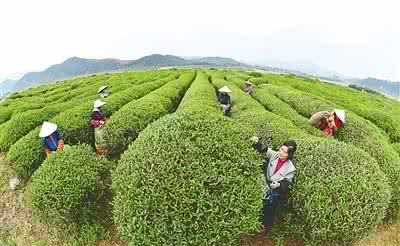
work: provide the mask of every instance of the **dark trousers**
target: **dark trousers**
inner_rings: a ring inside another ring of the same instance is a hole
[[[270,192],[267,196],[263,203],[263,207],[262,212],[261,221],[264,226],[271,226],[274,222],[276,218],[280,217],[284,208],[286,203],[286,199],[283,198],[279,193],[275,192]],[[275,193],[276,194],[271,194],[271,193]]]
[[[231,112],[231,106],[232,108],[231,104],[225,105],[226,104],[221,104],[224,106],[223,111],[224,115],[229,116]]]

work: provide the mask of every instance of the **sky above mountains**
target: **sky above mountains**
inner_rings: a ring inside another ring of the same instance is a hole
[[[40,71],[53,64],[59,63],[70,57],[136,59],[146,55],[157,53],[184,56],[224,56],[250,63],[258,63],[274,60],[293,62],[306,60],[346,76],[357,77],[374,77],[400,81],[400,31],[396,25],[400,22],[400,16],[396,13],[399,7],[396,1],[389,0],[375,1],[348,1],[340,0],[328,2],[311,0],[299,1],[261,1],[257,0],[235,1],[220,0],[184,1],[173,0],[167,1],[124,1],[120,0],[108,1],[84,1],[70,0],[50,1],[46,0],[30,1],[15,0],[1,2],[0,29],[0,75],[24,71]]]

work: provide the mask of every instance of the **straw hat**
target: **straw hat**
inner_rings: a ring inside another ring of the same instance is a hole
[[[343,110],[338,109],[334,109],[334,112],[337,116],[342,122],[343,123],[345,123],[345,111]]]
[[[98,91],[97,93],[99,93],[106,89],[107,88],[109,87],[107,86],[101,86]]]
[[[39,136],[43,138],[49,136],[57,130],[57,126],[56,124],[45,121],[44,121],[40,131]]]
[[[233,92],[226,86],[225,86],[221,88],[220,87],[219,92],[224,92],[229,93]]]
[[[99,108],[107,104],[107,103],[100,100],[96,100],[94,103],[94,108]]]

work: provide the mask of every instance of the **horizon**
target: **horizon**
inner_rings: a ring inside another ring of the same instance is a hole
[[[90,58],[86,57],[74,56],[70,57],[59,63],[49,65],[42,70],[23,72],[16,72],[8,75],[0,74],[0,84],[8,80],[12,80],[17,81],[27,74],[32,72],[34,73],[38,72],[42,72],[55,65],[60,65],[70,59],[76,58],[86,60],[105,60],[109,59],[121,61],[132,61],[146,57],[155,55],[168,56],[173,56],[182,58],[188,60],[202,58],[215,58],[213,57],[221,58],[225,58],[232,59],[239,62],[244,63],[251,66],[261,66],[282,69],[290,71],[303,73],[305,73],[299,70],[291,69],[281,66],[271,66],[255,62],[249,62],[237,59],[231,57],[213,56],[210,55],[206,56],[180,56],[172,54],[151,54],[135,59],[123,59],[110,57],[98,58]],[[398,81],[387,79],[379,78],[371,76],[359,77],[351,77],[344,75],[339,72],[330,70],[326,68],[322,68],[340,75],[339,78],[347,80],[354,79],[374,79],[392,82],[396,82],[400,83],[400,80]],[[292,62],[288,62],[279,60],[268,60],[271,62],[285,63],[290,65],[291,64],[299,63],[304,64],[310,64],[315,65],[319,67],[320,66],[312,61],[304,60],[300,60]],[[317,76],[322,78],[324,76]],[[336,79],[332,77],[331,79]]]
[[[199,56],[203,57],[210,56],[226,57],[250,64],[259,64],[263,61],[279,61],[290,63],[301,61],[309,61],[323,68],[349,77],[360,78],[372,77],[384,80],[400,81],[400,35],[396,26],[400,19],[396,12],[398,5],[395,1],[390,0],[377,3],[372,1],[352,2],[341,0],[334,3],[324,3],[314,0],[303,2],[292,2],[288,1],[270,2],[251,0],[246,2],[222,0],[216,3],[209,0],[203,1],[199,5],[194,1],[182,3],[176,0],[165,2],[152,0],[144,3],[135,3],[120,0],[110,4],[105,1],[60,1],[56,3],[46,0],[34,2],[19,0],[0,4],[5,13],[0,17],[2,40],[0,47],[0,77],[13,73],[42,71],[54,64],[59,64],[71,57],[75,56],[90,59],[100,59],[109,58],[125,60],[134,60],[150,54],[166,54],[182,57]],[[14,18],[17,14],[22,17]]]

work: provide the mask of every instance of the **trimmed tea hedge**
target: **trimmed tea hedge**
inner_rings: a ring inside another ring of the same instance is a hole
[[[400,143],[394,143],[396,144],[392,144],[393,149],[395,149],[400,155]]]
[[[279,234],[295,235],[308,241],[323,244],[333,241],[337,243],[348,242],[359,238],[371,232],[377,224],[381,223],[389,203],[391,190],[386,177],[380,169],[376,161],[366,153],[351,145],[324,138],[314,137],[306,134],[296,127],[288,120],[264,110],[262,106],[246,94],[232,82],[225,81],[215,76],[212,81],[218,88],[226,84],[233,91],[234,105],[234,111],[232,117],[238,125],[242,124],[246,134],[250,128],[269,146],[276,146],[291,138],[295,139],[298,143],[298,151],[295,156],[295,164],[298,170],[289,204],[291,208],[286,216],[290,227],[285,231],[278,231]],[[375,179],[376,172],[379,172],[379,180]],[[380,194],[376,194],[379,190]]]
[[[217,118],[199,114],[178,113],[164,117],[148,126],[123,155],[116,170],[113,174],[114,206],[114,220],[118,227],[121,237],[127,240],[133,245],[239,245],[240,235],[253,232],[259,227],[258,217],[262,202],[261,171],[259,167],[261,161],[254,152],[249,141],[242,138],[241,133],[233,122],[221,116]]]
[[[178,79],[171,81],[140,99],[129,103],[125,105],[115,113],[113,115],[107,123],[107,127],[112,128],[122,128],[129,129],[127,128],[143,129],[148,124],[149,120],[151,122],[158,118],[160,114],[162,115],[171,111],[175,107],[177,107],[181,99],[195,77],[195,73],[186,73],[181,75]],[[151,119],[147,118],[153,114],[155,118]],[[135,120],[139,117],[142,120]]]
[[[57,116],[52,120],[60,126],[61,130],[64,134],[66,142],[70,144],[76,144],[81,143],[94,144],[94,135],[92,130],[88,126],[90,118],[91,113],[93,108],[93,103],[96,97],[94,97],[86,102],[79,106],[66,111],[65,111]],[[124,94],[120,98],[118,93],[113,94],[109,97],[104,100],[113,104],[113,99],[123,99],[121,103],[116,103],[115,108],[114,105],[108,108],[107,114],[113,113],[111,111],[117,110],[121,107],[123,102],[127,99],[133,100],[141,97],[147,94],[165,82],[166,81],[157,81],[150,83],[137,86],[131,89],[126,89],[133,94],[124,99]],[[126,91],[122,91],[122,94]]]
[[[364,93],[360,93],[356,90],[347,87],[334,85],[316,80],[297,78],[299,77],[292,77],[289,79],[284,76],[275,77],[274,82],[280,85],[291,86],[299,90],[317,95],[340,105],[351,110],[360,116],[369,120],[387,133],[387,134],[393,142],[400,142],[400,115],[393,112],[392,110],[399,107],[398,103],[390,99],[383,96],[372,95]]]
[[[58,223],[62,222],[66,223],[76,221],[79,219],[80,212],[84,209],[84,205],[88,195],[96,190],[96,180],[101,171],[106,167],[107,163],[106,159],[101,159],[95,156],[90,146],[86,145],[79,145],[66,148],[64,151],[53,154],[47,158],[35,173],[32,178],[32,206],[35,211],[44,221],[52,223]]]
[[[344,143],[314,138],[307,138],[303,139],[297,139],[298,147],[295,160],[297,171],[297,179],[293,189],[290,203],[292,208],[290,216],[297,228],[293,232],[307,241],[316,242],[325,242],[320,245],[326,245],[330,242],[337,245],[344,245],[349,242],[363,238],[373,231],[378,224],[382,223],[391,198],[391,189],[388,178],[380,169],[377,161],[358,148]]]
[[[6,159],[14,162],[15,166],[16,174],[21,177],[27,177],[32,175],[35,170],[39,167],[46,157],[44,149],[43,139],[39,137],[40,128],[36,128],[36,129],[30,132],[26,135],[17,141],[10,149],[6,156]]]
[[[123,152],[127,147],[148,124],[169,113],[175,111],[189,86],[195,78],[195,72],[188,72],[182,74],[178,79],[171,81],[140,99],[127,104],[113,114],[106,124],[106,129],[108,129],[110,138],[110,143],[113,147],[113,151],[112,155],[117,156]]]
[[[171,72],[167,71],[159,72],[150,71],[152,72],[136,72],[122,73],[110,75],[104,75],[93,77],[83,77],[65,81],[58,83],[55,85],[43,85],[36,88],[30,89],[20,93],[22,97],[15,100],[8,100],[7,105],[9,107],[0,107],[0,124],[10,119],[12,114],[14,115],[31,110],[55,104],[59,104],[74,99],[74,100],[96,95],[100,85],[108,84],[113,94],[128,88],[133,84],[138,84],[161,78],[162,78]],[[134,77],[136,79],[132,81]]]
[[[212,114],[216,114],[220,115],[223,113],[219,110],[219,106],[217,103],[217,98],[215,93],[215,89],[209,81],[209,76],[203,72],[199,72],[195,80],[190,87],[186,93],[176,112],[188,112],[192,113],[205,114],[207,115]]]
[[[116,94],[112,94],[108,97],[103,100],[108,103],[104,108],[105,114],[110,115],[117,111],[121,108],[126,104],[146,94],[147,94],[163,85],[172,80],[179,78],[180,74],[175,73],[170,75],[154,81],[151,80],[146,82],[139,85],[130,86],[129,88],[123,91]]]
[[[252,95],[252,96],[268,110],[285,118],[293,122],[293,124],[312,135],[323,137],[324,133],[310,125],[309,120],[302,116],[297,113],[297,111],[292,108],[287,104],[283,102],[278,98],[274,95],[268,91],[268,86],[265,86],[261,88],[256,87]]]
[[[153,81],[160,80],[172,75],[171,71],[165,71],[161,72],[155,71],[148,71],[146,72],[126,72],[114,74],[108,81],[107,83],[111,86],[113,90],[118,89],[119,91],[123,90],[128,89],[132,86],[136,86],[139,85]]]
[[[60,87],[56,90],[52,90],[51,93],[45,94],[41,94],[36,96],[24,97],[23,100],[10,102],[7,107],[0,107],[0,124],[9,120],[12,116],[16,116],[20,114],[34,109],[39,110],[43,108],[43,107],[47,107],[66,103],[70,100],[78,100],[86,97],[92,95],[96,94],[99,86],[103,80],[95,81],[92,78],[91,80],[82,82],[80,81],[81,85],[77,88],[73,88],[73,85],[68,85],[68,83],[63,83],[62,87]],[[27,90],[26,93],[27,93],[31,90]],[[48,84],[47,87],[51,87]]]
[[[347,111],[346,124],[337,133],[336,138],[339,140],[353,145],[364,150],[377,160],[383,172],[387,175],[393,191],[391,209],[394,215],[398,213],[396,211],[400,209],[400,158],[398,154],[381,134],[378,128],[368,121],[361,118],[350,111]],[[314,113],[323,110],[331,110],[336,106],[316,97],[297,90],[290,90],[282,87],[270,86],[270,90],[280,99],[289,104],[301,114],[308,118]]]
[[[261,104],[246,94],[233,82],[227,81],[223,79],[223,74],[219,73],[212,73],[212,82],[215,86],[216,90],[226,85],[233,91],[231,97],[233,102],[232,113],[232,117],[238,124],[242,124],[244,127],[243,131],[249,134],[249,138],[255,135],[263,136],[262,132],[270,131],[271,129],[278,130],[287,126],[287,129],[283,129],[282,134],[275,134],[282,137],[271,139],[267,136],[261,140],[267,141],[268,145],[273,144],[274,146],[278,146],[289,138],[292,138],[302,136],[309,136],[305,133],[293,126],[292,122],[266,110]],[[271,122],[277,123],[271,127]],[[268,134],[264,135],[268,136]]]
[[[72,144],[86,143],[87,144],[93,145],[94,141],[94,133],[88,126],[91,111],[95,97],[86,99],[86,102],[81,105],[65,111],[52,118],[51,121],[57,123],[66,143],[71,145]],[[38,128],[23,137],[13,145],[11,147],[9,152],[6,157],[9,160],[15,162],[16,171],[19,176],[31,176],[33,173],[43,160],[43,141],[38,136]],[[115,102],[119,97],[123,97],[126,100],[132,100],[140,97],[148,93],[152,90],[158,88],[161,84],[165,84],[166,81],[154,81],[139,86],[135,86],[127,90],[130,94],[125,94],[125,91],[113,94],[110,97],[106,98],[110,104]],[[117,104],[112,106],[113,109],[118,109],[122,104]]]
[[[58,124],[67,144],[94,143],[94,133],[88,126],[94,100],[98,98],[97,91],[100,85],[108,85],[112,95],[103,100],[108,102],[104,109],[108,116],[112,115],[105,128],[110,134],[110,144],[124,145],[116,157],[129,146],[112,175],[114,195],[114,219],[123,239],[129,240],[131,245],[238,245],[242,234],[253,233],[260,225],[258,221],[262,200],[261,156],[253,149],[249,140],[254,135],[259,136],[262,142],[274,148],[290,138],[295,139],[299,145],[295,160],[297,173],[291,193],[284,224],[275,226],[272,233],[282,237],[291,236],[304,239],[306,244],[331,245],[345,245],[366,235],[386,218],[393,218],[400,207],[400,130],[400,104],[382,96],[375,96],[293,75],[251,74],[247,72],[227,70],[174,70],[114,73],[54,82],[14,94],[0,105],[0,150],[9,150],[5,158],[14,162],[17,175],[27,177],[33,174],[32,189],[34,212],[47,222],[56,223],[83,222],[79,219],[93,213],[94,193],[100,172],[111,169],[108,162],[95,156],[91,145],[77,145],[45,158],[42,140],[38,135],[42,121],[49,120]],[[308,118],[319,110],[331,110],[336,107],[347,109],[346,125],[337,133],[336,139],[330,139],[309,125]],[[217,89],[225,85],[231,87],[233,105],[231,118],[223,116],[216,98]],[[241,90],[248,78],[254,83],[254,92],[251,97]]]
[[[13,111],[13,109],[8,106],[1,106],[0,109],[0,125],[7,121],[11,116]]]
[[[28,111],[17,115],[13,117],[1,128],[0,135],[0,151],[6,152],[19,139],[28,133],[37,126],[41,124],[44,120],[48,120],[57,114],[77,104],[73,101],[72,101],[65,103],[51,106],[41,109]]]
[[[252,76],[251,73],[248,75],[245,73],[240,72],[236,72],[234,73],[230,73],[224,76],[226,80],[235,82],[236,84],[242,88],[244,87],[246,81],[249,80],[253,85],[253,87],[262,84],[267,84],[270,82],[261,75],[262,76]]]

